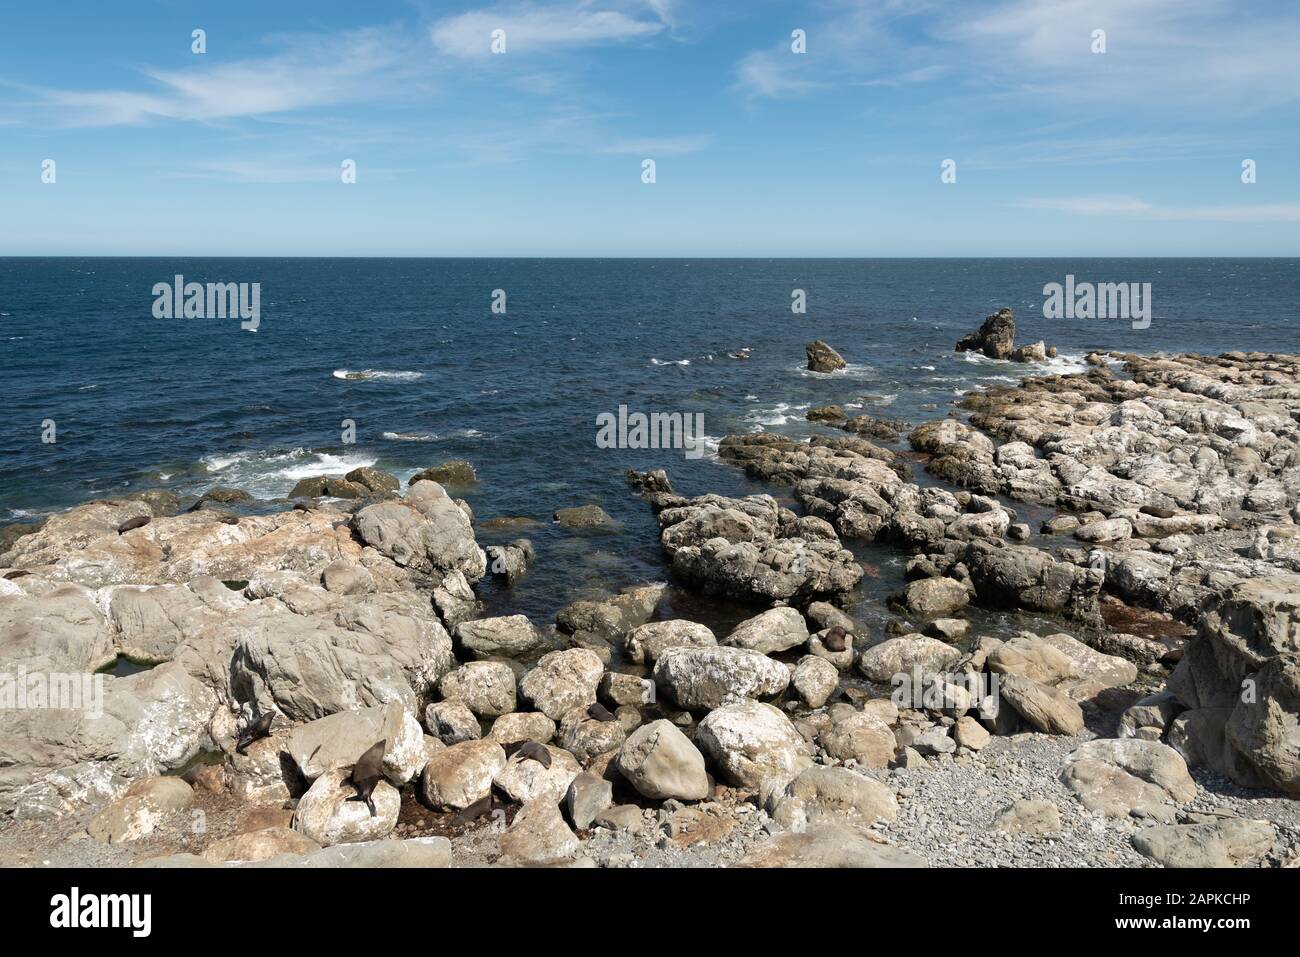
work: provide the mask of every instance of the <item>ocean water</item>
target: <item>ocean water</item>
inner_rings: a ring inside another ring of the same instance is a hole
[[[732,432],[842,433],[804,421],[809,406],[829,404],[915,423],[944,416],[963,391],[1036,373],[1077,371],[1087,350],[1223,352],[1233,350],[1300,351],[1300,259],[1056,260],[633,260],[0,258],[0,526],[91,499],[156,486],[196,494],[215,484],[244,488],[261,500],[251,510],[273,509],[299,478],[371,465],[405,477],[446,459],[470,459],[480,480],[462,493],[480,517],[531,516],[543,523],[527,531],[538,549],[536,568],[512,589],[485,587],[490,606],[546,619],[571,599],[666,575],[651,511],[625,485],[624,469],[665,468],[684,494],[768,492],[709,453],[691,460],[680,450],[601,449],[596,444],[596,417],[624,405],[631,411],[700,414],[712,442]],[[1154,306],[1151,327],[1138,331],[1126,320],[1044,319],[1042,287],[1071,273],[1080,282],[1150,282]],[[179,273],[188,281],[261,283],[261,322],[257,333],[243,331],[237,319],[155,319],[152,286]],[[1043,339],[1060,350],[1056,360],[1025,366],[952,351],[954,342],[1003,305],[1015,310],[1019,343]],[[555,508],[600,503],[621,525],[616,532],[577,532],[549,523]],[[824,338],[846,357],[850,367],[833,375],[807,372],[803,345]],[[863,556],[882,565],[875,589],[884,592],[901,580],[901,560],[889,551],[866,549]],[[791,311],[793,289],[806,290],[806,314]],[[341,441],[344,419],[355,421],[356,444]],[[41,442],[44,420],[56,423],[57,442]],[[507,294],[504,316],[490,309],[497,289]],[[479,533],[485,544],[519,535]],[[714,620],[742,614],[710,608]]]

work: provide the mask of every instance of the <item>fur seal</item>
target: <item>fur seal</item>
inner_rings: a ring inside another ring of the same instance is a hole
[[[246,754],[246,748],[256,741],[270,736],[270,728],[276,713],[271,710],[246,727],[238,734],[236,742],[236,751],[241,755]]]
[[[453,820],[455,824],[460,825],[471,823],[486,815],[490,815],[496,808],[497,804],[494,792],[489,791],[488,795],[469,805],[457,813]]]
[[[837,653],[845,651],[848,646],[848,638],[847,634],[843,628],[839,626],[833,626],[826,634],[822,641],[825,648],[829,651]]]
[[[1148,505],[1144,505],[1138,510],[1143,514],[1160,519],[1166,519],[1174,517],[1177,514],[1175,510],[1163,507]]]
[[[604,722],[612,722],[617,720],[616,716],[598,702],[590,705],[587,710],[588,716],[596,720]]]
[[[150,516],[137,516],[120,524],[117,529],[117,533],[120,535],[132,530],[148,525],[152,520]]]
[[[533,740],[526,739],[506,745],[505,749],[508,757],[517,754],[523,759],[531,759],[536,761],[545,768],[549,768],[551,764],[551,757],[547,748],[543,745]]]
[[[377,814],[372,797],[373,790],[382,776],[382,762],[386,747],[386,739],[371,746],[357,761],[352,770],[349,780],[357,794],[345,800],[357,800],[365,802],[373,818]]]

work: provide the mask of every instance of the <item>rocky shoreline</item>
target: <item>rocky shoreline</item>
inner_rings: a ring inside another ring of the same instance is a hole
[[[54,707],[0,708],[0,863],[366,866],[1002,866],[1297,866],[1300,849],[1300,357],[1258,353],[1152,357],[1092,354],[1090,370],[966,394],[951,416],[906,431],[907,448],[881,446],[902,423],[803,438],[767,433],[726,436],[718,457],[773,489],[773,494],[680,496],[664,471],[627,476],[657,518],[670,583],[649,583],[564,607],[552,625],[517,615],[485,617],[474,587],[492,577],[509,584],[537,558],[528,538],[481,547],[484,523],[446,490],[475,476],[467,462],[444,463],[401,483],[376,469],[299,482],[283,512],[239,515],[237,490],[213,490],[187,509],[167,492],[95,501],[0,535],[0,674],[71,675],[132,662],[135,673],[104,675],[101,713]],[[852,595],[866,572],[854,549],[867,542],[904,556],[907,575],[880,628],[857,617]],[[671,589],[750,606],[753,614],[726,634],[664,612]],[[1007,312],[958,345],[1025,362]],[[972,608],[1006,609],[1053,625],[995,638],[971,623]],[[385,742],[371,809],[354,798],[353,765],[375,742]],[[603,510],[589,505],[555,514],[568,534],[601,534]],[[822,341],[808,346],[809,363],[834,368],[838,353]],[[237,749],[240,731],[271,715],[270,733]],[[893,693],[910,676],[912,698]]]

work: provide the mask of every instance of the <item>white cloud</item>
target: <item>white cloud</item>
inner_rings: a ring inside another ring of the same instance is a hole
[[[1082,196],[1080,197],[1030,198],[1019,202],[1020,207],[1047,210],[1087,216],[1114,216],[1161,221],[1233,222],[1240,223],[1275,222],[1300,222],[1300,203],[1202,205],[1198,206],[1164,206],[1150,203],[1135,197],[1117,196]]]
[[[596,151],[604,154],[631,155],[650,157],[686,155],[705,149],[710,144],[710,138],[706,136],[680,136],[678,137],[635,139],[618,139],[600,148]]]
[[[41,104],[60,109],[70,125],[103,126],[139,123],[156,118],[203,121],[271,115],[314,107],[333,106],[393,92],[392,80],[402,72],[401,40],[392,30],[366,29],[344,34],[286,38],[283,51],[265,58],[247,59],[184,71],[148,69],[143,71],[158,87],[153,92],[35,89]]]
[[[1060,103],[1124,104],[1130,113],[1166,114],[1173,109],[1243,112],[1300,100],[1300,8],[1245,9],[1232,0],[997,0],[954,12],[952,4],[893,1],[863,7],[838,5],[827,18],[807,25],[808,53],[792,55],[787,41],[743,55],[736,66],[737,88],[752,97],[777,99],[858,85],[895,86],[943,78],[963,93]],[[1092,33],[1106,30],[1106,53],[1092,53]]]
[[[431,27],[431,38],[438,51],[444,55],[467,59],[490,56],[493,30],[502,29],[506,35],[506,54],[555,52],[568,48],[614,44],[653,37],[666,29],[663,17],[668,11],[668,4],[652,4],[651,9],[659,15],[654,19],[643,19],[615,9],[595,9],[589,2],[545,5],[528,4],[471,11],[442,19]]]

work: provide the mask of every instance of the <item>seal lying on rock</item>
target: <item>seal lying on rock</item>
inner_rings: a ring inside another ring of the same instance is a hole
[[[596,720],[604,722],[612,722],[617,720],[616,716],[598,702],[594,702],[587,709],[588,716]]]
[[[846,650],[849,643],[849,639],[846,632],[842,627],[835,626],[828,630],[823,640],[823,644],[828,651],[839,653]]]
[[[149,524],[152,520],[151,516],[138,516],[122,523],[118,526],[117,531],[119,535],[144,526]]]
[[[276,715],[275,711],[269,711],[248,726],[238,734],[236,742],[236,751],[242,755],[246,753],[246,748],[256,741],[270,736],[270,727]]]
[[[363,753],[354,766],[349,780],[357,793],[347,801],[360,800],[366,803],[372,817],[377,814],[372,796],[375,787],[382,776],[382,763],[387,743],[386,739],[373,745]]]
[[[551,764],[551,758],[548,748],[534,740],[521,740],[505,745],[504,749],[508,757],[518,753],[522,759],[531,759],[536,761],[548,770]]]

